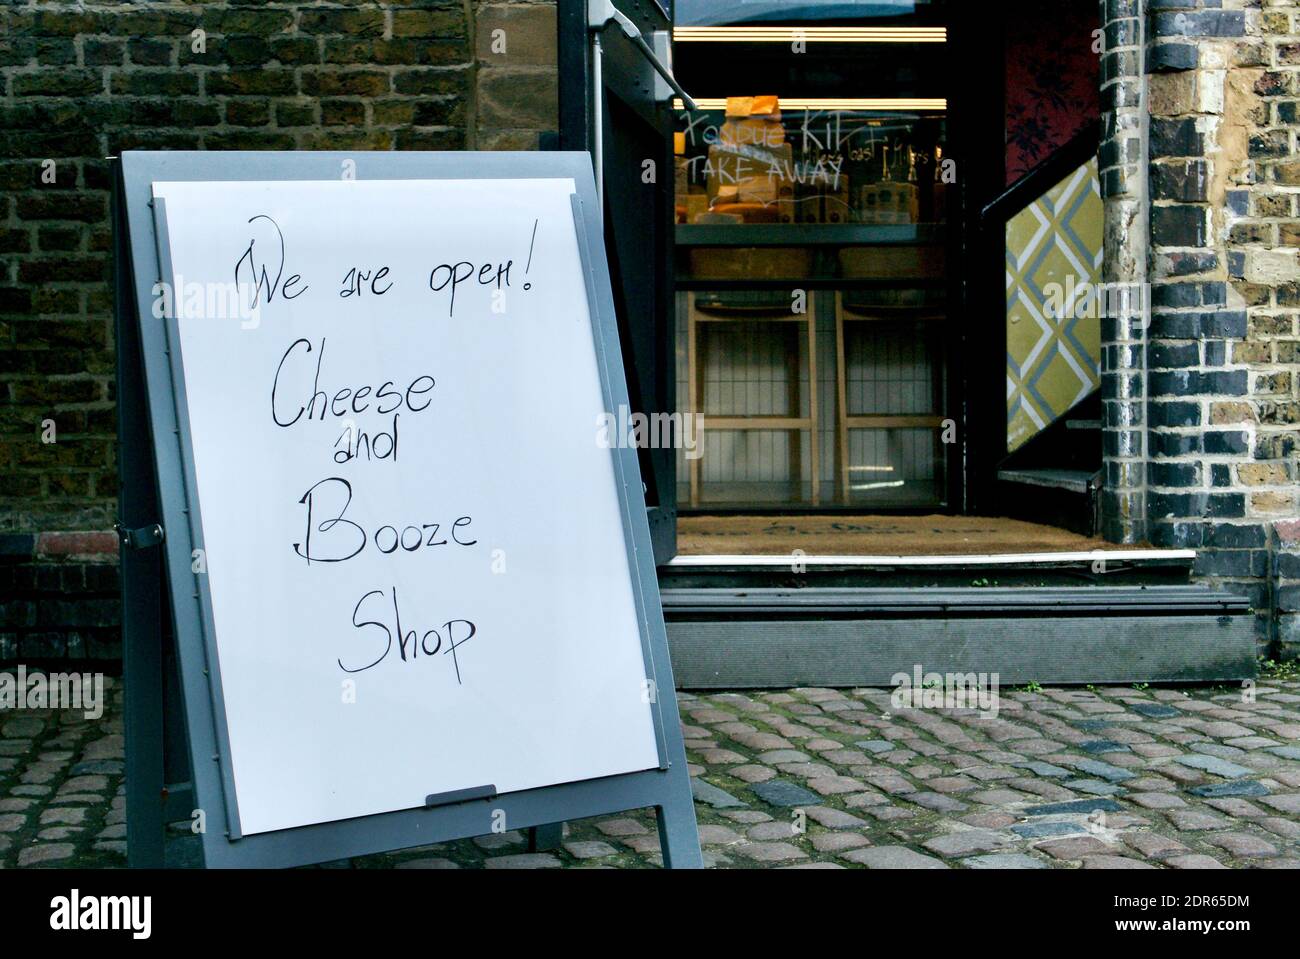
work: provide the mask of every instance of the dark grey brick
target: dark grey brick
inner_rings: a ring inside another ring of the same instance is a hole
[[[1246,779],[1228,782],[1190,787],[1186,791],[1193,795],[1204,798],[1255,797],[1270,795],[1270,790],[1258,781]]]
[[[1084,799],[1047,804],[1030,807],[1024,810],[1025,815],[1032,817],[1053,815],[1076,814],[1088,814],[1095,811],[1110,812],[1119,812],[1123,809],[1116,800],[1105,798]]]
[[[771,805],[785,807],[814,806],[823,803],[819,796],[790,781],[776,779],[750,786],[752,792],[765,802]]]
[[[1182,71],[1196,69],[1199,63],[1198,49],[1194,44],[1166,42],[1155,44],[1149,52],[1147,62],[1148,72]]]
[[[1173,36],[1200,37],[1239,37],[1245,35],[1245,15],[1243,11],[1212,10],[1202,10],[1193,12],[1159,13],[1155,16],[1154,26],[1156,35],[1164,37]]]

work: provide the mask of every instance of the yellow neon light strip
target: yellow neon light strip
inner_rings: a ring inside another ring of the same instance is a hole
[[[675,27],[672,38],[677,42],[774,42],[791,43],[801,39],[810,42],[907,43],[944,43],[947,39],[946,27],[807,27],[803,28],[747,26],[741,27],[706,27]]]
[[[904,111],[908,112],[929,111],[946,111],[948,101],[944,98],[790,98],[780,97],[779,102],[781,110],[819,110]],[[695,98],[699,110],[718,110],[725,109],[727,98]],[[674,99],[674,109],[684,109],[684,103],[679,99]]]

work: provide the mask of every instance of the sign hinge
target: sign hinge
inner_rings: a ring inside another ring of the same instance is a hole
[[[133,529],[129,529],[119,524],[115,524],[114,528],[118,535],[122,545],[134,549],[143,549],[160,544],[164,538],[164,530],[160,523]]]

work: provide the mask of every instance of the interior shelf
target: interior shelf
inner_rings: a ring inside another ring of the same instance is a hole
[[[733,278],[694,276],[680,271],[675,279],[675,289],[684,290],[731,291],[789,289],[792,284],[802,288],[818,290],[902,289],[946,291],[951,283],[945,278],[865,277],[844,277],[835,274],[832,268],[810,274],[775,277]]]
[[[679,224],[676,228],[676,244],[680,247],[843,246],[901,246],[938,245],[946,242],[945,224],[902,224],[898,225],[846,224],[752,224]]]

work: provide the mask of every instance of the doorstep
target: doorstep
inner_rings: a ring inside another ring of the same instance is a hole
[[[1250,679],[1256,668],[1255,618],[1246,597],[1189,582],[1194,550],[1115,550],[1094,552],[984,556],[834,556],[801,558],[761,556],[681,556],[660,568],[661,594],[676,685],[686,689],[885,686],[918,666],[927,671],[997,673],[1003,684],[1078,684],[1203,682]]]

